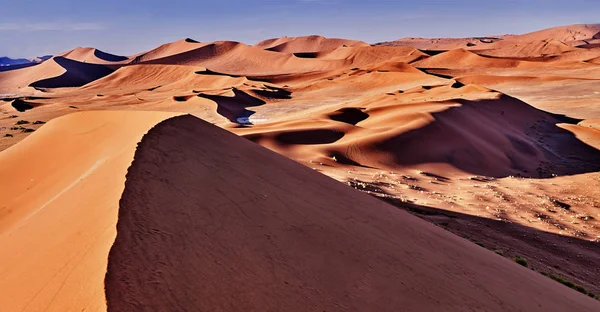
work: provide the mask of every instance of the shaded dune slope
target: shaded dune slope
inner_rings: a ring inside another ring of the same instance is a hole
[[[106,66],[95,64],[89,64],[73,60],[60,56],[56,56],[37,65],[3,72],[0,72],[0,93],[19,93],[23,91],[30,91],[34,88],[49,88],[72,87],[78,87],[107,75],[114,71]]]
[[[101,65],[84,63],[63,57],[54,57],[52,60],[62,67],[65,71],[61,75],[36,81],[28,85],[35,88],[51,88],[74,87],[79,87],[110,74],[114,71],[107,67]]]
[[[79,47],[73,50],[57,55],[76,61],[94,64],[119,64],[124,63],[130,59],[128,57],[116,55],[104,52],[98,49],[89,47],[85,48]]]
[[[249,139],[294,159],[309,160],[336,158],[338,165],[345,163],[393,170],[403,167],[415,167],[423,165],[448,165],[466,173],[497,177],[506,177],[512,175],[541,178],[548,178],[554,175],[570,175],[600,170],[600,151],[580,140],[577,135],[586,128],[578,125],[579,121],[539,110],[515,98],[475,85],[458,87],[446,85],[434,87],[420,87],[398,92],[375,96],[360,103],[360,107],[315,111],[308,122],[272,122],[234,131]]]
[[[235,88],[231,89],[231,96],[224,95],[198,94],[198,97],[204,98],[213,101],[217,104],[217,113],[234,123],[247,123],[247,118],[251,116],[254,112],[246,108],[249,107],[264,105],[265,102],[246,93]]]
[[[599,307],[598,302],[421,220],[407,213],[345,186],[310,169],[191,116],[181,116],[164,121],[148,132],[138,147],[133,164],[128,170],[125,190],[121,198],[116,239],[111,249],[105,282],[108,311],[165,310],[228,311],[233,310],[258,311],[341,311],[350,309],[378,311],[435,311],[441,308],[446,311],[484,310],[491,311],[596,311]]]
[[[574,174],[600,170],[600,152],[577,139],[574,134],[557,127],[565,120],[536,109],[514,98],[501,94],[497,99],[473,101],[456,99],[457,106],[451,106],[439,112],[432,112],[433,121],[421,128],[410,130],[388,139],[372,140],[374,144],[364,146],[365,150],[387,151],[393,155],[393,162],[398,164],[447,163],[466,172],[490,176],[503,177],[510,175],[518,175],[538,177],[550,177],[554,174]],[[426,142],[421,139],[428,138]]]

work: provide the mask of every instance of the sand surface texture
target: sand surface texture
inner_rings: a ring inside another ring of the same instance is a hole
[[[491,34],[480,38],[408,38],[370,45],[361,41],[317,36],[272,38],[253,45],[230,41],[200,42],[187,38],[127,57],[81,46],[23,68],[3,68],[0,72],[0,173],[5,182],[0,190],[0,304],[8,311],[118,310],[230,310],[237,306],[247,310],[434,310],[597,311],[600,307],[592,298],[600,293],[600,25],[567,25],[522,35]],[[526,269],[513,262],[515,257],[526,259]],[[551,279],[555,278],[583,295]]]

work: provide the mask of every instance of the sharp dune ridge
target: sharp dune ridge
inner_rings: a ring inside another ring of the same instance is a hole
[[[105,284],[109,311],[182,308],[202,311],[253,310],[326,310],[369,309],[394,311],[401,306],[410,310],[435,310],[438,302],[443,302],[446,311],[462,311],[483,306],[492,311],[563,311],[567,308],[590,312],[598,306],[597,302],[574,292],[562,293],[560,285],[429,224],[394,207],[355,191],[296,163],[191,116],[182,116],[160,122],[142,139],[127,175],[126,187],[120,201],[117,237],[111,249]],[[231,180],[237,181],[232,191]]]
[[[598,311],[600,249],[600,75],[599,24],[560,26],[523,35],[498,35],[473,38],[409,38],[371,45],[358,40],[312,36],[271,38],[252,45],[231,41],[202,42],[186,38],[134,55],[122,56],[84,46],[24,65],[3,66],[0,71],[0,175],[7,181],[0,190],[0,244],[5,254],[0,259],[0,306],[9,311],[122,311],[145,310],[255,311],[356,310],[466,311]]]

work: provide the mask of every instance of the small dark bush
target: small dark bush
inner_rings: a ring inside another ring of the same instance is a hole
[[[46,124],[45,123],[44,121],[38,121],[40,120],[33,122],[34,125],[42,124]]]
[[[29,121],[24,120],[20,120],[16,122],[16,125],[29,124]]]
[[[526,259],[519,256],[516,256],[513,260],[517,263],[525,267],[528,267],[528,263]]]
[[[4,135],[6,136],[4,137],[13,137],[13,135],[8,133]]]
[[[600,298],[593,293],[593,292],[589,291],[583,287],[572,282],[564,279],[563,277],[557,275],[551,274],[544,272],[540,273],[564,285],[588,296],[595,299],[599,299]]]

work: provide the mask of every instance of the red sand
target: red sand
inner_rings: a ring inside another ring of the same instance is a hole
[[[177,309],[208,311],[253,310],[270,311],[344,311],[349,310],[397,311],[403,309],[414,311],[460,311],[484,309],[488,311],[594,311],[600,307],[600,303],[486,250],[427,223],[405,212],[354,190],[303,166],[190,116],[172,118],[157,125],[142,139],[127,175],[126,187],[120,202],[118,234],[110,253],[106,285],[108,307],[110,311],[163,310]]]
[[[34,66],[0,71],[0,173],[7,183],[0,191],[0,239],[8,256],[0,257],[0,302],[10,310],[104,310],[108,301],[123,310],[133,305],[197,305],[226,309],[228,304],[296,309],[302,304],[341,310],[352,305],[382,310],[400,307],[420,309],[529,310],[570,306],[595,307],[593,302],[538,273],[553,274],[580,286],[580,291],[600,294],[600,162],[600,57],[598,25],[570,25],[523,35],[476,38],[407,39],[370,46],[361,41],[314,36],[270,39],[253,46],[231,41],[204,42],[182,39],[133,56],[119,56],[91,48],[75,48]],[[194,115],[361,191],[391,202],[396,208],[364,196],[241,139],[228,135],[188,116],[165,121],[148,135],[141,148],[123,196],[124,210],[118,211],[126,169],[132,161],[135,147],[147,131],[162,120],[182,113]],[[117,213],[147,209],[149,213],[133,220],[124,213],[111,260],[130,261],[131,267],[111,266],[108,282],[117,286],[103,289],[108,253],[114,241]],[[510,263],[517,256],[527,258],[529,271]],[[140,205],[140,188],[157,190],[144,196],[148,204]],[[440,227],[433,227],[406,214],[405,210]],[[439,228],[485,246],[486,251]],[[162,265],[170,270],[155,269],[148,278],[146,269]],[[219,233],[214,225],[229,222]],[[147,233],[147,244],[135,233]]]

